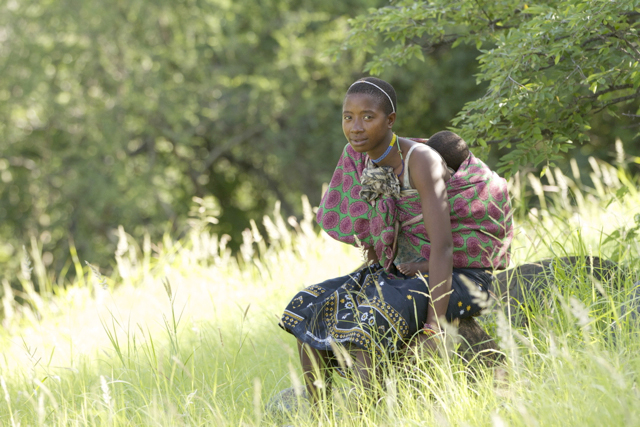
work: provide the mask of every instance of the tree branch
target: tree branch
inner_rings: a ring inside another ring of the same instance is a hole
[[[202,166],[201,170],[198,175],[200,175],[206,171],[218,158],[232,147],[249,139],[266,129],[266,125],[259,125],[251,128],[240,134],[234,136],[221,145],[216,147],[210,151]]]
[[[411,41],[415,44],[421,46],[422,50],[428,53],[443,47],[451,45],[461,36],[457,34],[452,34],[450,35],[446,35],[442,36],[442,40],[438,42],[434,43],[429,40],[431,39],[421,40],[419,39]],[[448,39],[447,37],[453,37]]]
[[[147,135],[144,135],[144,139],[142,144],[139,147],[132,151],[129,151],[127,147],[124,147],[125,152],[129,157],[133,157],[143,153],[147,151],[150,145],[151,141],[151,136]]]
[[[502,139],[486,141],[485,142],[486,145],[491,145],[500,143],[508,140],[509,143],[515,143],[520,142],[524,139],[520,138],[504,138]],[[470,148],[482,147],[479,143],[475,142],[475,143],[470,144]]]
[[[624,43],[629,49],[633,51],[633,53],[629,52],[622,48],[619,49],[636,60],[640,60],[640,51],[630,42],[626,38],[624,33],[620,34],[621,32],[615,30],[615,28],[610,24],[606,24],[607,28],[612,31],[613,35]],[[637,35],[630,35],[633,37],[637,37]],[[635,53],[635,56],[632,54]]]
[[[453,44],[458,38],[463,36],[459,34],[446,34],[442,36],[442,40],[438,42],[433,43],[428,39],[412,39],[412,43],[416,44],[421,46],[425,52],[430,52],[443,47]],[[506,25],[496,26],[497,22],[505,21],[502,19],[498,19],[492,20],[486,15],[489,19],[487,23],[490,28],[494,31],[499,30],[507,30],[512,28],[516,28],[516,26],[510,25]],[[468,35],[479,35],[480,33],[475,31],[471,31]]]
[[[620,90],[633,88],[633,84],[628,84],[624,85],[612,86],[606,89],[599,91],[596,92],[590,95],[585,95],[578,97],[578,100],[587,99],[593,99],[598,97],[604,94]]]
[[[280,189],[281,185],[279,183],[275,182],[273,178],[261,168],[256,168],[255,165],[243,159],[237,158],[227,153],[222,156],[224,157],[233,164],[240,166],[244,169],[244,171],[250,175],[257,175],[262,182],[267,184],[267,188],[274,192],[276,197],[281,202],[283,210],[286,216],[293,215],[295,211],[286,198],[285,194]]]
[[[490,26],[492,26],[491,27],[493,31],[495,27],[495,23],[492,18],[480,4],[478,0],[475,0],[475,2],[482,12],[486,17]]]
[[[612,33],[608,33],[610,34],[603,34],[596,36],[590,38],[581,43],[581,47],[585,47],[589,44],[596,41],[600,40],[604,40],[609,37],[613,37],[616,35]]]
[[[612,100],[598,109],[592,112],[594,113],[591,114],[595,114],[599,112],[612,105],[629,100],[637,98],[640,98],[640,89],[639,89],[632,95],[616,98]]]
[[[636,61],[640,61],[640,52],[631,45],[628,41],[624,40],[630,47],[633,51],[633,53],[628,51],[625,49],[621,47],[619,47],[619,51],[620,50],[636,60]],[[632,54],[635,53],[636,55]]]

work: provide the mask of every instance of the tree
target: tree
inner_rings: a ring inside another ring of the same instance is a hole
[[[259,218],[280,198],[286,213],[292,214],[301,194],[311,187],[319,189],[326,164],[333,163],[334,152],[344,145],[336,119],[342,91],[359,74],[364,56],[348,55],[351,60],[336,64],[324,53],[329,45],[340,43],[346,32],[346,12],[363,9],[364,0],[313,2],[309,1],[255,0],[104,1],[100,2],[20,0],[0,3],[0,180],[0,262],[19,262],[21,246],[34,236],[45,252],[45,262],[60,270],[68,258],[70,241],[74,241],[81,258],[96,262],[114,252],[118,224],[137,237],[148,231],[156,241],[166,230],[180,234],[194,196],[214,198],[220,218],[215,231],[239,236],[251,218]],[[12,275],[11,269],[3,268],[1,274]]]
[[[493,145],[511,150],[500,159],[500,170],[508,174],[516,172],[524,165],[555,164],[575,143],[589,142],[591,125],[607,115],[638,122],[640,111],[640,50],[638,32],[640,25],[640,2],[636,0],[551,0],[532,4],[515,0],[492,1],[410,0],[395,0],[389,5],[359,16],[351,22],[353,29],[344,47],[374,53],[365,69],[378,74],[386,67],[403,65],[413,58],[424,59],[424,55],[442,46],[474,45],[480,50],[477,83],[488,85],[485,95],[467,103],[452,122],[454,129],[475,146],[485,147]]]

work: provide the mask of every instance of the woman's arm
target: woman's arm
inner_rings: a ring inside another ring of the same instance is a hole
[[[438,319],[446,315],[451,287],[453,262],[452,260],[453,248],[450,218],[450,208],[444,178],[447,172],[437,154],[426,147],[417,147],[410,158],[410,178],[414,187],[420,195],[425,228],[431,244],[431,250],[429,260],[429,284],[432,303],[428,309],[427,318],[428,323],[435,326],[438,324]]]

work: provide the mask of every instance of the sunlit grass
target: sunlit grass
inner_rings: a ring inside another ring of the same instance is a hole
[[[20,280],[25,291],[15,296],[4,282],[0,415],[5,425],[345,425],[633,425],[640,417],[640,392],[636,384],[640,365],[637,324],[624,304],[634,297],[634,283],[640,279],[634,270],[639,260],[634,217],[640,210],[638,188],[621,170],[593,161],[591,187],[584,186],[576,170],[571,178],[553,170],[542,180],[529,175],[511,180],[517,230],[513,246],[513,264],[570,254],[599,256],[614,259],[628,269],[611,283],[597,283],[583,271],[554,271],[555,286],[530,308],[529,326],[515,328],[500,308],[483,318],[484,326],[496,337],[507,359],[498,376],[493,369],[466,365],[458,358],[444,354],[423,360],[419,365],[389,370],[370,394],[344,380],[338,381],[332,408],[321,408],[316,419],[306,411],[281,415],[267,412],[266,402],[279,391],[301,383],[294,338],[276,326],[283,308],[300,287],[350,272],[361,263],[358,251],[330,240],[313,229],[311,208],[305,201],[305,217],[298,222],[283,219],[277,210],[264,221],[269,236],[260,236],[254,224],[249,225],[239,257],[232,257],[223,238],[203,231],[206,218],[194,224],[191,234],[178,242],[167,235],[162,242],[136,242],[122,230],[116,255],[117,271],[111,278],[100,275],[101,260],[81,260],[73,252],[76,281],[61,289],[53,286],[57,279],[44,269],[35,240],[25,250]],[[539,206],[526,212],[522,207],[532,197]],[[40,283],[40,295],[33,290]]]

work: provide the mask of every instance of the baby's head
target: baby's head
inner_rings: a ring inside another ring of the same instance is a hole
[[[428,139],[427,144],[439,153],[443,158],[449,167],[456,171],[469,155],[469,150],[467,144],[461,137],[454,133],[449,131],[442,131],[436,133]]]

